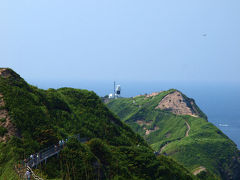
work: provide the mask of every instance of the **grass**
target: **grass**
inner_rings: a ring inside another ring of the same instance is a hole
[[[211,123],[207,122],[207,117],[196,104],[193,105],[195,110],[197,110],[200,117],[198,118],[186,115],[177,115],[155,108],[164,96],[176,90],[172,89],[171,90],[163,92],[156,96],[146,98],[146,96],[140,96],[133,98],[126,98],[111,100],[107,105],[109,109],[116,113],[122,120],[132,127],[132,129],[146,139],[149,144],[155,151],[159,151],[166,143],[168,143],[163,152],[164,152],[186,167],[191,171],[200,166],[206,167],[208,171],[207,176],[218,178],[225,178],[230,174],[235,177],[236,175],[240,169],[239,152],[235,144],[230,139]],[[141,126],[137,124],[136,120],[143,120],[146,122],[152,122],[151,126]],[[149,135],[145,135],[145,129],[153,129],[156,125],[160,129],[154,132]],[[187,129],[185,122],[188,122],[191,128],[188,137],[184,137]],[[192,100],[184,95],[186,100]],[[233,166],[238,167],[236,170]],[[206,176],[206,174],[201,176]]]
[[[8,111],[12,121],[21,135],[21,137],[13,137],[6,143],[0,143],[0,179],[6,178],[11,179],[16,178],[16,174],[13,169],[14,162],[17,162],[40,150],[53,144],[57,144],[59,140],[75,134],[79,133],[81,137],[86,137],[91,140],[85,144],[80,143],[75,140],[69,140],[65,149],[60,153],[59,158],[55,157],[50,158],[46,164],[36,171],[48,179],[75,179],[80,176],[84,179],[96,179],[100,176],[103,179],[157,179],[162,178],[173,179],[195,179],[188,171],[177,163],[165,157],[156,157],[151,148],[141,136],[136,133],[116,116],[102,103],[100,98],[95,93],[91,91],[68,88],[42,90],[28,84],[16,73],[10,70],[11,74],[10,78],[4,78],[0,77],[0,91],[4,97],[5,106]],[[144,100],[142,99],[135,99],[140,103]],[[139,108],[135,106],[135,111]],[[132,108],[130,113],[134,111]],[[126,116],[126,113],[121,116]]]
[[[222,166],[226,166],[231,163],[231,157],[237,156],[236,145],[229,139],[218,129],[212,124],[207,122],[203,119],[199,118],[188,117],[188,122],[190,123],[191,129],[188,137],[183,138],[181,141],[176,141],[171,143],[165,148],[165,152],[172,155],[173,158],[180,162],[184,162],[184,164],[188,169],[192,170],[200,166],[204,166],[209,170],[220,176],[219,172],[216,168],[221,164]]]
[[[0,126],[0,136],[3,137],[8,131],[5,127]]]

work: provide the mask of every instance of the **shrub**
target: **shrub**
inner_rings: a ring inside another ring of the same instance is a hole
[[[0,135],[1,137],[5,135],[5,133],[9,132],[8,131],[6,128],[2,127],[0,127]]]
[[[100,159],[101,163],[105,165],[109,165],[111,164],[112,156],[111,150],[109,148],[101,139],[95,138],[90,141],[89,142],[89,146],[93,154]]]
[[[7,108],[4,106],[0,106],[0,110],[3,110]]]
[[[2,123],[6,121],[6,118],[2,118],[1,117],[0,122],[2,122]]]

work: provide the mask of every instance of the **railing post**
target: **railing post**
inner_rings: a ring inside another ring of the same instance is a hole
[[[60,152],[64,147],[67,142],[70,138],[76,138],[79,142],[83,142],[87,140],[86,138],[83,138],[81,141],[80,134],[77,134],[72,136],[64,140],[61,140],[61,143],[57,145],[53,145],[44,149],[40,151],[36,154],[34,154],[34,158],[29,157],[25,159],[22,161],[18,162],[17,166],[15,166],[15,170],[19,171],[19,172],[23,170],[25,168],[29,169],[32,173],[32,177],[35,179],[44,180],[35,175],[31,168],[33,168],[36,166],[37,169],[39,163],[41,167],[41,162],[44,161],[45,161],[45,165],[47,163],[47,159],[50,157],[51,157],[56,154],[59,159],[59,154]],[[24,176],[24,173],[18,173],[19,176]]]

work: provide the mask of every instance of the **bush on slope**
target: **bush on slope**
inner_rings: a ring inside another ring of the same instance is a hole
[[[69,136],[79,133],[81,137],[86,137],[91,140],[85,144],[78,142],[74,139],[70,140],[64,150],[60,153],[59,158],[55,157],[48,159],[48,164],[39,166],[38,172],[47,178],[58,179],[70,178],[75,179],[80,177],[83,179],[89,179],[97,177],[101,179],[119,179],[123,178],[136,179],[158,179],[170,177],[177,179],[193,179],[192,175],[185,169],[175,162],[171,161],[164,157],[157,158],[151,149],[141,137],[133,132],[127,125],[123,123],[107,109],[98,96],[93,92],[69,88],[64,88],[56,90],[52,89],[45,91],[32,86],[26,83],[21,77],[11,70],[11,76],[6,78],[0,76],[0,92],[4,97],[5,107],[18,131],[19,137],[13,137],[5,143],[0,141],[0,178],[16,179],[16,175],[13,170],[13,166],[17,161],[25,158],[41,149],[53,144],[57,144],[59,139],[64,139]]]
[[[205,114],[199,109],[195,103],[193,103],[194,108],[197,110],[200,117],[194,117],[186,115],[177,115],[172,113],[167,110],[156,109],[157,106],[162,99],[167,95],[175,91],[174,89],[162,92],[157,95],[148,97],[145,95],[132,98],[122,98],[111,100],[107,103],[107,107],[121,117],[121,120],[125,122],[132,127],[133,130],[145,138],[155,151],[160,151],[163,146],[164,148],[162,152],[167,154],[185,166],[191,171],[200,166],[206,167],[208,171],[216,176],[226,179],[232,178],[236,179],[240,178],[239,170],[240,170],[239,152],[235,144],[231,140],[212,124],[208,122]],[[187,129],[186,122],[190,125],[191,129],[188,137],[185,137]],[[182,94],[186,101],[193,100]],[[152,133],[147,134],[148,130]],[[139,122],[140,119],[141,125]]]

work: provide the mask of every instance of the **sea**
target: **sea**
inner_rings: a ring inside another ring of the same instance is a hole
[[[115,83],[121,85],[121,97],[133,97],[137,95],[144,94],[149,94],[153,92],[158,92],[163,90],[167,90],[172,88],[177,89],[189,97],[194,99],[196,103],[200,108],[208,117],[208,121],[212,123],[216,126],[230,138],[234,141],[238,148],[240,149],[240,84],[234,83],[196,83],[194,82],[190,83],[168,82],[140,82],[120,81]],[[104,96],[109,94],[113,92],[113,82],[107,81],[74,81],[76,82],[68,81],[30,81],[29,83],[43,89],[54,88],[66,87],[70,87],[82,89],[87,89],[96,92],[100,96]]]

